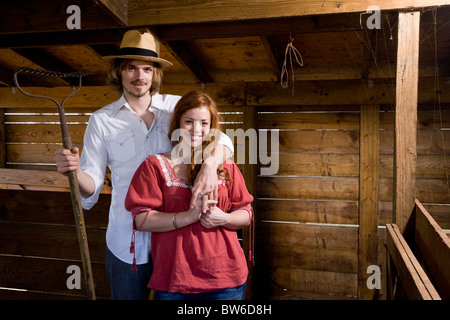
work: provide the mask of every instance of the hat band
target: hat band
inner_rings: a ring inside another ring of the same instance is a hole
[[[156,52],[152,50],[139,48],[131,47],[124,47],[119,49],[119,54],[122,55],[132,55],[141,56],[158,57],[157,53]]]

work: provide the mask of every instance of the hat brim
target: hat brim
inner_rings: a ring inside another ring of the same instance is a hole
[[[166,60],[161,58],[153,57],[138,55],[113,55],[111,56],[105,56],[101,58],[108,60],[115,59],[125,59],[138,60],[149,61],[158,63],[163,67],[169,67],[174,65],[170,62]]]

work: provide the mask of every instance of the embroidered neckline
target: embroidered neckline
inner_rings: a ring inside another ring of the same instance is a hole
[[[185,182],[187,181],[176,176],[171,166],[166,157],[160,154],[155,155],[159,161],[166,180],[166,184],[168,187],[173,186],[181,187],[191,189],[192,187]]]
[[[167,157],[161,154],[156,154],[157,159],[158,159],[160,164],[166,180],[166,184],[168,187],[172,186],[176,186],[191,189],[192,187],[193,186],[187,184],[187,180],[177,177],[174,172],[173,169],[168,161]],[[218,184],[221,185],[225,185],[226,181],[224,177],[219,175],[218,180]]]

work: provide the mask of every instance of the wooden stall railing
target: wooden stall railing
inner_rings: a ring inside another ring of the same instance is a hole
[[[0,244],[0,299],[87,299],[81,259],[73,216],[67,177],[53,171],[12,169],[0,168]],[[98,299],[107,299],[110,294],[104,264],[105,236],[110,198],[110,188],[106,183],[97,204],[85,214],[86,232],[89,244],[96,294]],[[79,266],[80,285],[78,288],[76,276],[73,266]]]
[[[386,290],[387,299],[433,300],[450,299],[450,239],[418,200],[415,201],[415,212],[413,217],[414,229],[414,238],[408,243],[400,231],[396,224],[387,224],[386,242],[387,252],[386,265],[387,263]]]
[[[450,239],[448,236],[418,200],[416,200],[415,238],[415,242],[423,258],[423,262],[427,271],[429,269],[430,277],[442,299],[449,300],[450,298]]]

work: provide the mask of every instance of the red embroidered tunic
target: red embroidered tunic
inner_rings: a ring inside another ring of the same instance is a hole
[[[154,266],[154,270],[148,286],[156,290],[185,293],[193,293],[208,292],[241,285],[247,280],[248,270],[245,255],[238,241],[236,231],[222,227],[207,229],[198,222],[173,231],[157,233],[153,232],[151,236],[151,250]],[[192,193],[190,188],[185,181],[176,177],[166,157],[162,155],[155,155],[147,158],[137,170],[131,182],[125,204],[126,208],[134,215],[146,212],[150,209],[165,212],[178,212],[188,210]],[[224,212],[229,212],[239,209],[246,209],[252,218],[252,210],[250,204],[254,199],[246,189],[244,180],[237,166],[231,161],[227,161],[223,166],[228,169],[231,180],[227,182],[219,176],[219,194],[217,206]]]

